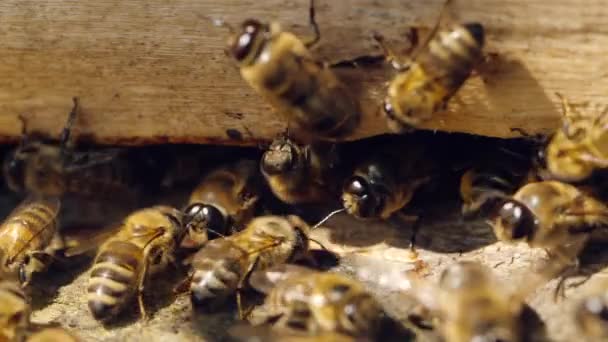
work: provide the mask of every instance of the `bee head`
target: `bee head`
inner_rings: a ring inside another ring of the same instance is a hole
[[[485,41],[485,31],[483,26],[479,23],[467,23],[463,25],[466,30],[473,38],[477,44],[479,46],[483,46]]]
[[[347,181],[343,189],[343,202],[346,209],[350,214],[360,218],[374,218],[381,214],[385,203],[385,197],[376,191],[374,187],[364,178],[360,176],[354,176]]]
[[[267,26],[254,19],[249,19],[244,21],[238,33],[230,40],[230,51],[233,56],[240,64],[247,65],[253,62],[254,58],[258,55],[259,50],[263,46],[264,34],[267,30]]]
[[[585,299],[580,304],[576,312],[576,321],[578,325],[585,334],[590,337],[600,338],[604,338],[608,337],[608,296],[596,295]]]
[[[294,170],[298,165],[300,151],[293,143],[287,140],[282,140],[274,142],[270,147],[269,150],[264,153],[261,163],[261,168],[264,173],[269,174],[283,174]]]
[[[228,235],[228,223],[224,214],[217,208],[215,206],[201,203],[192,203],[184,211],[183,223],[186,229],[185,229],[190,240],[199,245],[207,241],[209,236],[215,237]]]
[[[517,240],[530,239],[537,229],[537,219],[533,212],[528,207],[522,203],[513,199],[508,199],[502,203],[498,211],[495,224],[493,225],[494,231],[498,239],[504,241],[513,241]]]

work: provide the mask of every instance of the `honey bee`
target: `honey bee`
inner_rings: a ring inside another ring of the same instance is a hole
[[[59,327],[46,327],[35,332],[28,336],[25,342],[78,342],[81,340],[71,333],[64,329]]]
[[[261,171],[275,196],[284,202],[290,204],[327,202],[332,196],[331,186],[336,165],[337,159],[334,148],[323,148],[319,145],[300,145],[288,138],[275,139],[267,151],[263,154],[260,166]]]
[[[315,20],[314,1],[310,1],[310,24],[316,34],[310,41],[304,42],[291,33],[283,31],[278,23],[265,24],[253,19],[246,20],[241,26],[239,32],[231,38],[229,44],[231,53],[238,63],[241,74],[248,84],[264,97],[298,129],[303,132],[312,132],[320,138],[333,139],[349,134],[358,126],[360,119],[359,103],[350,96],[348,88],[339,80],[330,67],[315,59],[309,50],[321,37]]]
[[[393,146],[389,149],[381,146],[373,155],[362,162],[356,167],[351,177],[345,182],[342,193],[343,206],[348,213],[358,218],[365,219],[387,219],[402,209],[411,201],[414,194],[419,188],[430,181],[434,166],[425,158],[426,152],[422,145],[403,145],[399,147]]]
[[[429,320],[438,326],[440,332],[447,341],[456,342],[485,341],[521,341],[523,337],[523,332],[521,328],[521,316],[524,297],[542,283],[543,278],[537,277],[530,278],[516,293],[508,293],[488,269],[480,264],[468,261],[461,261],[451,265],[442,272],[438,285],[433,284],[419,277],[408,275],[411,288],[409,293],[421,303],[425,314],[431,316]]]
[[[232,232],[238,230],[253,217],[259,198],[260,192],[257,165],[254,161],[244,160],[234,164],[219,168],[208,174],[196,188],[190,196],[189,204],[184,211],[184,225],[188,232],[184,244],[188,241],[190,245],[200,246],[208,240],[209,235],[216,237],[228,235]]]
[[[563,181],[574,182],[581,181],[591,176],[595,170],[608,168],[608,151],[605,147],[606,129],[608,122],[608,111],[595,116],[585,116],[573,111],[567,99],[558,93],[562,104],[563,118],[562,116],[563,127],[554,134],[545,150],[545,160],[547,168],[552,177]]]
[[[173,262],[173,253],[185,234],[181,222],[182,218],[179,210],[165,206],[156,206],[139,210],[128,216],[121,225],[117,233],[100,246],[94,263],[92,267],[87,289],[88,305],[92,314],[97,320],[104,321],[110,320],[122,310],[134,296],[137,296],[140,312],[145,319],[147,317],[143,301],[143,292],[146,279],[149,275],[165,269],[169,262]]]
[[[61,202],[57,199],[26,199],[7,217],[0,227],[0,258],[3,271],[12,274],[16,274],[23,286],[29,285],[34,273],[44,271],[53,259],[56,252],[64,246],[61,237],[58,233],[58,223],[57,218]]]
[[[463,85],[482,56],[485,36],[483,26],[478,23],[467,23],[455,26],[450,31],[439,31],[440,18],[430,34],[428,39],[411,57],[409,62],[399,65],[395,56],[386,45],[380,35],[374,36],[383,48],[388,58],[393,60],[393,64],[400,71],[389,84],[387,99],[385,99],[383,109],[390,129],[396,132],[400,132],[416,126],[429,119],[437,112],[446,108],[449,100],[459,89]]]
[[[19,341],[23,339],[30,324],[30,319],[31,307],[28,299],[25,294],[17,283],[7,279],[2,279],[0,282],[0,341]]]
[[[462,211],[464,217],[471,217],[481,214],[485,214],[490,209],[496,206],[500,201],[516,192],[519,187],[536,180],[535,171],[530,162],[523,160],[509,157],[503,153],[498,156],[493,156],[500,158],[498,162],[493,161],[468,169],[462,176],[460,182],[460,195],[463,202]]]
[[[306,332],[308,334],[314,336],[325,333],[338,333],[356,337],[363,336],[372,336],[376,334],[383,314],[381,307],[375,299],[367,292],[362,284],[346,276],[334,273],[326,273],[295,265],[279,265],[264,271],[257,271],[253,273],[250,282],[253,287],[267,294],[264,306],[266,319],[264,323],[272,322],[273,328],[279,330]]]
[[[28,139],[25,119],[23,119],[23,139],[20,145],[5,159],[3,167],[4,177],[10,189],[15,192],[31,194],[37,196],[59,197],[68,194],[73,194],[83,197],[92,197],[96,198],[107,197],[114,199],[117,192],[129,194],[133,176],[123,159],[123,150],[119,149],[109,148],[96,151],[75,151],[71,138],[71,130],[78,112],[78,98],[73,98],[74,104],[62,133],[59,144],[49,143],[34,139]]]
[[[296,216],[263,216],[252,219],[245,229],[228,237],[211,240],[200,249],[193,257],[190,286],[191,299],[194,306],[203,310],[214,310],[220,304],[244,286],[249,274],[255,269],[260,270],[267,269],[271,266],[306,257],[308,249],[308,235],[310,228],[303,220]],[[238,295],[236,301],[241,301]]]
[[[608,339],[608,292],[602,293],[584,298],[579,304],[575,312],[576,323],[585,336],[589,338],[602,339]]]
[[[578,256],[587,243],[591,232],[594,228],[608,224],[608,209],[604,204],[582,192],[574,186],[556,181],[542,181],[527,184],[521,188],[512,196],[503,202],[492,224],[495,234],[499,240],[509,242],[524,241],[531,247],[544,248],[552,259],[565,265],[578,264]]]

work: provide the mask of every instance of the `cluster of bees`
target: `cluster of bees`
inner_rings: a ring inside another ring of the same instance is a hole
[[[4,177],[10,189],[28,196],[0,225],[0,259],[3,273],[0,285],[0,335],[5,340],[78,340],[60,327],[39,326],[30,321],[30,306],[26,290],[56,257],[67,258],[96,250],[86,291],[91,316],[104,323],[113,321],[135,300],[144,319],[147,315],[143,295],[150,286],[148,279],[174,263],[188,266],[187,276],[174,290],[189,293],[194,311],[213,312],[225,309],[228,302],[236,303],[241,320],[251,316],[245,294],[252,289],[263,295],[262,313],[251,325],[239,325],[233,335],[241,339],[285,340],[289,338],[328,341],[376,340],[386,315],[377,301],[359,281],[342,274],[320,271],[312,249],[311,231],[326,220],[313,226],[297,215],[278,215],[263,204],[267,190],[280,201],[294,207],[312,204],[336,205],[336,212],[345,212],[360,220],[413,220],[403,212],[416,194],[435,184],[447,167],[459,175],[463,217],[487,217],[498,239],[509,242],[524,241],[531,247],[544,248],[551,259],[514,294],[505,293],[489,269],[473,262],[457,262],[446,269],[436,285],[414,272],[405,274],[398,282],[411,283],[409,292],[422,306],[410,319],[435,329],[448,341],[519,341],[524,339],[519,319],[525,297],[547,280],[557,276],[566,277],[577,269],[579,256],[595,228],[608,224],[608,209],[601,198],[601,171],[608,168],[608,151],[604,145],[606,115],[587,115],[575,112],[563,98],[563,126],[548,140],[534,146],[540,153],[520,154],[504,148],[492,158],[483,156],[456,169],[430,157],[447,148],[413,135],[384,137],[345,145],[334,142],[350,134],[360,122],[360,106],[328,65],[315,59],[309,49],[320,39],[311,2],[310,19],[316,36],[307,43],[273,25],[247,19],[229,43],[244,79],[286,117],[297,140],[290,136],[277,137],[265,150],[261,158],[236,160],[206,172],[182,208],[156,203],[136,209],[118,223],[82,240],[61,227],[58,219],[66,198],[103,198],[114,201],[136,198],[152,183],[161,184],[172,172],[156,172],[172,162],[133,161],[119,148],[77,149],[69,132],[78,112],[77,99],[58,144],[30,139],[27,135],[4,163]],[[395,55],[378,35],[385,52],[384,59],[398,68],[382,107],[389,127],[397,132],[410,131],[444,109],[483,56],[484,28],[479,23],[467,23],[442,32],[437,24],[427,40],[406,57]],[[608,297],[601,293],[582,302],[575,321],[588,336],[608,338]],[[462,163],[451,158],[450,165]]]

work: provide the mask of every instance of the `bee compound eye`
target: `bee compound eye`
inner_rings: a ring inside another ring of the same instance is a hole
[[[200,211],[200,215],[207,228],[211,234],[227,234],[227,224],[226,220],[224,216],[216,207],[209,205],[203,205]]]
[[[353,195],[361,197],[369,194],[369,187],[366,180],[359,176],[355,176],[349,180],[345,186],[344,191]]]
[[[241,32],[235,40],[231,48],[231,51],[234,57],[237,61],[241,61],[247,58],[251,51],[255,43],[256,38],[258,34],[262,31],[263,25],[259,22],[255,20],[249,19],[243,23]]]
[[[501,207],[498,214],[503,227],[510,235],[514,239],[522,239],[528,236],[534,231],[535,221],[533,213],[524,205],[514,200],[507,200]]]

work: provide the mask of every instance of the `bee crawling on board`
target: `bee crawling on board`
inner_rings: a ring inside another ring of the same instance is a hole
[[[524,341],[527,333],[522,328],[522,311],[524,307],[524,299],[547,280],[544,274],[528,274],[521,276],[519,280],[522,285],[511,293],[492,273],[490,269],[478,263],[470,261],[459,261],[448,266],[440,275],[438,285],[414,272],[403,273],[392,282],[388,283],[390,288],[397,286],[419,303],[408,319],[415,325],[421,325],[421,330],[436,329],[446,341],[455,342],[486,341]]]
[[[268,149],[263,155],[260,164],[261,171],[275,196],[285,203],[292,204],[328,202],[333,196],[332,185],[336,183],[335,178],[338,159],[335,145],[327,146],[323,144],[309,145],[301,145],[286,137],[282,137],[274,140]]]
[[[578,182],[589,178],[595,171],[608,168],[608,147],[604,144],[608,136],[608,109],[596,115],[584,115],[572,109],[571,105],[565,97],[558,93],[562,106],[562,128],[557,130],[547,145],[545,152],[545,160],[548,172],[555,179],[568,182]]]
[[[277,111],[285,116],[290,126],[307,135],[314,134],[314,138],[334,139],[348,135],[360,124],[360,104],[351,96],[348,87],[340,81],[329,66],[313,57],[309,49],[320,40],[320,34],[315,18],[314,0],[310,0],[309,12],[310,24],[315,34],[313,38],[304,42],[291,33],[282,30],[278,23],[264,24],[252,18],[243,22],[237,33],[230,40],[230,52],[239,64],[241,74],[248,84],[271,103]]]
[[[91,271],[87,289],[88,306],[93,316],[98,320],[105,322],[112,319],[127,306],[133,297],[137,297],[140,312],[145,319],[147,317],[143,301],[143,292],[145,288],[146,280],[150,275],[164,270],[173,259],[173,253],[185,235],[185,230],[182,226],[182,216],[179,210],[165,206],[155,206],[138,210],[127,216],[117,229],[116,233],[108,239],[100,246]]]
[[[239,313],[243,317],[243,312],[241,307],[239,291],[244,287],[250,273],[254,270],[263,270],[275,265],[308,257],[310,227],[298,217],[292,215],[287,217],[275,216],[263,216],[254,218],[245,229],[228,237],[211,240],[193,256],[191,262],[192,270],[190,276],[190,292],[192,303],[197,310],[210,311],[217,310],[218,305],[224,304],[227,298],[236,293]]]
[[[337,333],[355,337],[373,337],[377,332],[384,314],[380,304],[367,292],[362,284],[345,275],[323,272],[300,266],[284,264],[267,269],[253,272],[250,281],[251,286],[268,295],[261,309],[263,318],[261,324],[271,324],[273,329],[278,331],[306,333],[311,336],[321,335],[325,333]]]
[[[241,229],[248,221],[252,219],[259,201],[261,191],[259,181],[257,163],[252,160],[242,160],[236,163],[215,169],[208,174],[204,178],[191,194],[188,205],[184,210],[184,225],[187,231],[186,237],[183,241],[183,247],[199,247],[211,237],[225,236]]]
[[[45,197],[61,197],[67,194],[71,194],[84,198],[110,198],[115,200],[116,193],[132,194],[133,175],[122,155],[123,149],[111,148],[86,151],[79,151],[74,149],[71,131],[79,110],[79,98],[73,98],[73,106],[61,135],[59,144],[43,142],[42,140],[28,138],[25,118],[21,118],[23,125],[23,137],[20,144],[8,157],[4,162],[3,169],[4,177],[10,189],[16,192]]]
[[[554,263],[559,264],[569,271],[562,276],[562,280],[556,290],[556,294],[561,290],[566,274],[578,269],[578,257],[590,238],[590,233],[596,228],[608,225],[608,208],[601,202],[579,190],[575,186],[557,181],[542,181],[527,184],[521,188],[512,196],[502,202],[496,215],[491,224],[498,239],[507,242],[525,241],[530,247],[544,248]]]
[[[64,247],[62,238],[58,231],[58,215],[60,208],[60,200],[47,198],[43,199],[28,198],[10,213],[0,226],[0,257],[2,272],[16,275],[23,286],[27,286],[31,282],[33,274],[44,271],[53,260],[57,251]]]
[[[485,38],[484,27],[478,23],[468,23],[454,26],[450,31],[440,31],[439,26],[444,11],[450,1],[448,0],[444,5],[438,20],[425,42],[421,45],[416,47],[417,39],[417,31],[413,31],[414,44],[407,62],[392,52],[380,34],[373,36],[383,48],[387,57],[399,72],[389,84],[388,94],[384,102],[383,109],[388,122],[389,129],[396,132],[406,131],[432,118],[435,113],[446,108],[448,102],[469,77],[472,71],[481,59]]]

